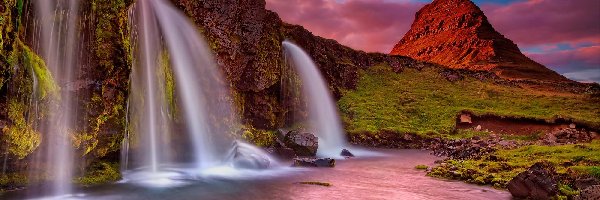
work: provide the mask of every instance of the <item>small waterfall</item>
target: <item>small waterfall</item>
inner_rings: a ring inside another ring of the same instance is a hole
[[[132,33],[134,65],[131,76],[131,87],[129,115],[131,135],[128,139],[132,143],[129,152],[134,152],[130,158],[139,161],[144,173],[165,174],[166,168],[174,164],[191,163],[193,169],[198,171],[226,165],[235,165],[237,159],[255,160],[246,163],[251,163],[263,159],[272,160],[264,152],[249,150],[248,145],[235,141],[235,133],[241,126],[232,106],[233,99],[230,95],[229,85],[214,61],[211,53],[201,36],[196,26],[170,4],[162,0],[145,0],[136,2],[130,13],[130,25]],[[242,148],[246,152],[237,154],[242,156],[230,156],[229,152]],[[173,87],[167,87],[168,76],[172,76]],[[192,155],[187,158],[179,158],[172,155]],[[172,112],[170,104],[176,104],[177,110]],[[177,145],[170,145],[170,139],[178,141]],[[174,100],[166,98],[168,94],[174,94]],[[184,140],[177,140],[183,136]],[[184,151],[173,153],[170,151]]]
[[[287,41],[282,42],[286,55],[288,65],[293,66],[294,71],[297,72],[302,82],[302,94],[308,107],[309,116],[308,120],[312,129],[314,130],[319,139],[319,148],[317,152],[317,156],[330,157],[339,157],[342,149],[347,147],[347,143],[335,102],[321,73],[308,54],[303,51],[299,46]]]
[[[49,190],[43,193],[50,195],[58,195],[69,194],[72,190],[73,170],[74,166],[73,153],[74,149],[71,140],[70,132],[74,127],[75,114],[72,110],[76,101],[72,91],[65,89],[65,85],[74,81],[74,74],[78,68],[77,63],[78,43],[79,31],[77,26],[79,7],[79,0],[39,0],[34,2],[36,13],[36,20],[40,27],[40,44],[39,51],[52,75],[61,87],[60,96],[49,99],[48,113],[52,116],[47,118],[47,121],[41,125],[40,130],[44,136],[47,149],[46,154],[41,155],[37,162],[44,162],[47,173],[51,175],[51,183],[49,183]]]

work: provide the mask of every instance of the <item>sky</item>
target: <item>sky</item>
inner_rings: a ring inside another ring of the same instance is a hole
[[[475,0],[474,2],[483,10],[492,25],[502,34],[516,43],[526,56],[572,79],[584,82],[600,82],[600,0]],[[277,12],[283,20],[289,23],[301,25],[316,35],[336,40],[343,44],[353,48],[370,52],[389,53],[394,46],[410,28],[416,12],[432,0],[267,0],[267,9]]]

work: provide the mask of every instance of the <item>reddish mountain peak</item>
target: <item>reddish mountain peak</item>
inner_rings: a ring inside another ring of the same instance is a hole
[[[489,22],[483,11],[470,0],[435,0],[430,4],[425,6],[417,12],[416,16],[411,28],[391,52],[392,55],[403,55],[444,65],[449,67],[476,70],[487,70],[496,72],[499,76],[510,79],[529,79],[558,81],[567,80],[564,77],[523,55],[516,44],[496,31]]]

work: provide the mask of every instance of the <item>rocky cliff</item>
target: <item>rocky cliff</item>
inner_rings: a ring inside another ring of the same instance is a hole
[[[388,62],[397,66],[401,63],[409,63],[413,60],[399,56],[389,56],[382,54],[371,54],[351,49],[342,45],[335,41],[317,37],[302,27],[284,23],[276,13],[265,9],[265,0],[205,0],[201,1],[183,0],[171,0],[179,7],[200,27],[215,54],[217,62],[224,71],[235,92],[245,123],[261,129],[272,129],[283,125],[287,106],[282,105],[280,83],[282,68],[285,64],[281,42],[287,39],[297,43],[309,53],[321,69],[335,95],[339,96],[339,90],[353,88],[357,81],[358,69],[382,62]]]
[[[482,10],[469,0],[435,0],[417,12],[414,23],[411,28],[391,52],[392,55],[404,55],[417,59],[437,63],[452,68],[493,71],[502,78],[524,80],[566,81],[566,78],[523,55],[515,43],[496,31],[487,19]]]

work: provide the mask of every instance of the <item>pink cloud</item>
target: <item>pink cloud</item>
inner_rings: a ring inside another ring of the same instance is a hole
[[[574,70],[571,68],[600,68],[600,45],[597,46],[584,47],[575,49],[537,53],[527,53],[527,57],[528,56],[533,59],[550,67],[552,67],[560,71],[567,71]]]
[[[480,6],[494,27],[501,33],[516,43],[523,49],[536,49],[536,51],[523,52],[533,59],[559,72],[569,72],[593,69],[600,69],[600,1],[594,0],[527,0],[505,4],[481,3]],[[388,53],[409,29],[414,19],[415,13],[427,3],[410,0],[394,1],[388,0],[267,0],[267,8],[278,13],[285,22],[302,25],[315,34],[327,38],[334,39],[347,46],[366,51]],[[565,45],[572,46],[566,50],[560,47]]]
[[[267,0],[267,9],[275,11],[281,16],[283,20],[289,23],[302,25],[315,34],[327,38],[334,39],[343,44],[353,48],[373,52],[379,52],[388,53],[409,29],[415,14],[424,4],[416,2],[393,2],[382,0],[347,0],[343,1],[335,0]]]
[[[528,0],[530,1],[516,2],[508,5],[490,4],[483,4],[481,7],[493,26],[501,33],[521,46],[540,45],[550,43],[567,43],[571,44],[586,43],[600,43],[600,1],[594,0]]]

